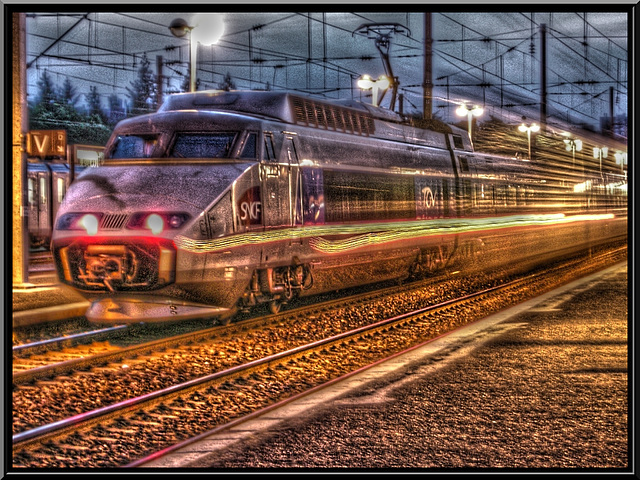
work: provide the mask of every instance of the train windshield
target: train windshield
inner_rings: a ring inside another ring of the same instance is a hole
[[[124,135],[118,137],[110,157],[115,159],[126,158],[148,158],[152,156],[158,141],[158,135]]]
[[[157,157],[196,158],[229,158],[232,150],[232,146],[236,136],[236,132],[197,133],[179,132],[175,136],[172,146],[165,152],[166,137],[156,134],[132,135],[124,135],[118,136],[109,156],[108,157],[114,159],[137,159]]]
[[[230,153],[232,144],[236,135],[235,133],[178,133],[172,148],[168,156],[172,157],[195,158],[228,158]]]

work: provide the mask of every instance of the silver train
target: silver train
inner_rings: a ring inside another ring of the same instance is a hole
[[[515,263],[532,265],[611,241],[627,240],[627,176],[583,167],[572,171],[570,155],[532,161],[474,153],[466,131],[450,126],[436,130],[417,129],[392,112],[355,102],[328,102],[287,93],[265,92],[198,92],[170,96],[158,112],[120,122],[106,147],[104,165],[84,170],[70,188],[58,211],[51,244],[60,281],[77,289],[93,301],[85,316],[91,321],[101,323],[169,321],[194,317],[217,317],[227,322],[235,313],[266,302],[275,313],[292,298],[447,269],[464,270],[499,268]]]

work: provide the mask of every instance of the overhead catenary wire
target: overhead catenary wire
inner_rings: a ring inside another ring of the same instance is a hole
[[[297,89],[292,82],[292,74],[305,63],[308,74],[303,90],[313,93],[332,92],[347,88],[346,82],[362,74],[355,66],[357,62],[377,61],[378,56],[367,53],[373,50],[368,45],[362,55],[345,55],[326,48],[326,42],[332,32],[349,32],[344,27],[330,21],[331,15],[285,12],[271,21],[258,23],[249,28],[226,33],[216,47],[216,62],[200,58],[198,64],[200,71],[210,75],[210,81],[223,77],[232,70],[232,77],[246,84],[253,83],[259,87]],[[178,52],[187,47],[187,40],[176,46],[176,39],[171,36],[166,25],[136,15],[113,13],[122,17],[123,23],[104,16],[89,14],[68,16],[76,24],[57,38],[51,38],[47,48],[32,54],[29,65],[45,68],[41,60],[47,59],[51,68],[69,68],[73,64],[79,66],[83,64],[114,70],[114,76],[105,75],[96,83],[124,92],[128,82],[119,85],[115,77],[115,69],[127,74],[135,73],[133,63],[143,55],[164,55],[169,47],[176,48]],[[453,67],[457,59],[461,64],[456,72],[448,75],[471,75],[478,83],[461,80],[460,86],[468,85],[481,86],[483,92],[488,88],[514,88],[530,94],[536,90],[533,82],[516,82],[504,74],[499,66],[505,55],[517,51],[525,57],[534,58],[526,49],[526,43],[530,38],[521,34],[525,30],[516,28],[489,37],[479,30],[465,27],[470,34],[463,39],[438,39],[434,53]],[[277,29],[286,22],[294,21],[296,17],[305,18],[310,36],[312,23],[322,28],[322,52],[314,56],[315,50],[309,43],[306,55],[297,55],[278,46],[248,45],[240,39],[253,31],[265,36],[270,27]],[[463,57],[456,57],[442,48],[446,44],[458,41],[464,44],[483,43],[495,45],[495,55],[475,65]],[[68,35],[81,25],[86,19],[94,35],[86,41],[86,55],[65,52],[55,55],[51,53],[51,46],[70,46],[83,43]],[[419,62],[421,41],[407,36],[405,41],[397,42],[391,55],[392,61],[408,61],[414,58]],[[601,30],[590,27],[586,33],[608,42],[610,52],[590,45],[589,53],[605,55],[607,62],[621,62],[618,50],[620,42],[603,34]],[[569,85],[580,89],[581,94],[592,94],[595,101],[601,101],[601,94],[593,91],[593,83],[581,85],[550,68],[549,74],[554,75],[554,86],[561,87]],[[130,40],[129,34],[141,33],[158,37],[156,49],[147,49]],[[121,32],[122,44],[107,44],[102,40],[103,30],[97,31],[98,24]],[[180,76],[180,64],[185,65],[186,54],[180,60],[172,59],[167,82]],[[618,82],[617,88],[624,94],[627,87],[623,78],[617,78],[613,72],[600,66],[601,73]],[[572,42],[576,40],[554,27],[551,31],[558,42]],[[322,74],[321,83],[310,85],[309,78],[312,67]],[[253,73],[244,76],[239,69],[257,66],[261,67]],[[326,79],[329,72],[335,76],[336,87],[330,89]],[[356,19],[370,21],[371,17],[356,13],[349,13]],[[450,14],[440,14],[444,19],[463,24]],[[404,84],[404,91],[413,94],[409,85]],[[562,97],[563,92],[552,92],[553,96]],[[512,45],[515,40],[521,42],[520,47]],[[234,51],[239,55],[235,58],[228,54]],[[525,16],[535,26],[533,17]],[[165,38],[167,45],[157,45]],[[35,32],[45,41],[45,36]],[[82,77],[74,74],[71,78]],[[409,22],[409,14],[404,15]]]

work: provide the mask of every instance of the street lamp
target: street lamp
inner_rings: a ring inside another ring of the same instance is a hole
[[[606,147],[599,148],[595,146],[593,150],[594,158],[599,159],[600,168],[600,172],[602,175],[602,160],[603,158],[607,158],[608,152],[608,148]]]
[[[528,156],[531,161],[532,156],[531,153],[531,132],[537,132],[540,130],[540,126],[536,124],[535,123],[529,126],[523,123],[518,128],[518,130],[524,133],[525,132],[527,133],[528,141]]]
[[[616,164],[619,164],[621,167],[621,171],[623,175],[624,173],[624,166],[627,165],[627,153],[623,152],[617,151],[614,155],[616,159]]]
[[[577,151],[581,151],[582,149],[582,141],[579,139],[564,139],[564,142],[566,146],[566,150],[572,152],[573,166],[575,169],[575,152]]]
[[[198,42],[204,45],[213,45],[219,40],[223,33],[224,27],[221,17],[216,15],[207,15],[199,17],[195,25],[191,25],[181,18],[174,19],[169,26],[171,33],[178,38],[182,38],[189,32],[189,47],[190,53],[189,57],[190,73],[190,92],[195,92],[196,88],[196,66],[197,46]]]
[[[462,105],[456,109],[456,114],[460,116],[467,116],[468,120],[468,129],[469,139],[473,145],[472,136],[472,117],[475,116],[477,117],[483,114],[483,109],[477,105],[470,109],[464,105]]]
[[[365,74],[359,79],[357,83],[358,87],[364,90],[372,89],[372,105],[378,107],[378,94],[380,90],[385,91],[388,89],[391,83],[388,77],[384,75],[380,75],[377,80],[372,80],[369,75]]]

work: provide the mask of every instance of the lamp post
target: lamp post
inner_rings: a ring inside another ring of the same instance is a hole
[[[380,90],[385,91],[388,89],[391,83],[389,79],[384,75],[380,75],[377,80],[372,80],[369,75],[365,74],[358,80],[357,84],[360,89],[365,90],[372,90],[372,105],[378,107],[378,96]]]
[[[564,139],[564,142],[566,146],[566,150],[572,152],[573,169],[574,167],[575,169],[575,152],[577,151],[581,151],[582,149],[582,141],[579,139]]]
[[[624,166],[627,165],[627,153],[618,151],[614,155],[616,159],[616,164],[619,164],[621,167],[621,173],[624,174]]]
[[[518,130],[524,133],[525,132],[527,133],[528,143],[528,156],[530,160],[532,159],[531,150],[531,132],[537,132],[540,130],[540,126],[536,124],[535,123],[529,126],[523,123],[518,128]]]
[[[197,46],[198,42],[204,45],[212,45],[216,43],[222,35],[224,30],[224,26],[220,17],[216,15],[207,15],[199,18],[195,25],[191,25],[181,18],[174,19],[169,26],[171,33],[178,38],[182,38],[189,32],[189,46],[190,88],[190,92],[196,92],[196,68]],[[201,27],[197,31],[196,27]]]
[[[468,120],[468,130],[469,138],[473,146],[472,133],[472,117],[475,116],[477,117],[483,114],[483,109],[477,105],[470,109],[464,105],[462,105],[456,109],[456,114],[460,116],[467,116]]]
[[[602,160],[603,158],[607,158],[608,152],[608,148],[606,147],[599,148],[595,146],[593,150],[594,158],[599,159],[600,170],[600,174],[602,174]]]

